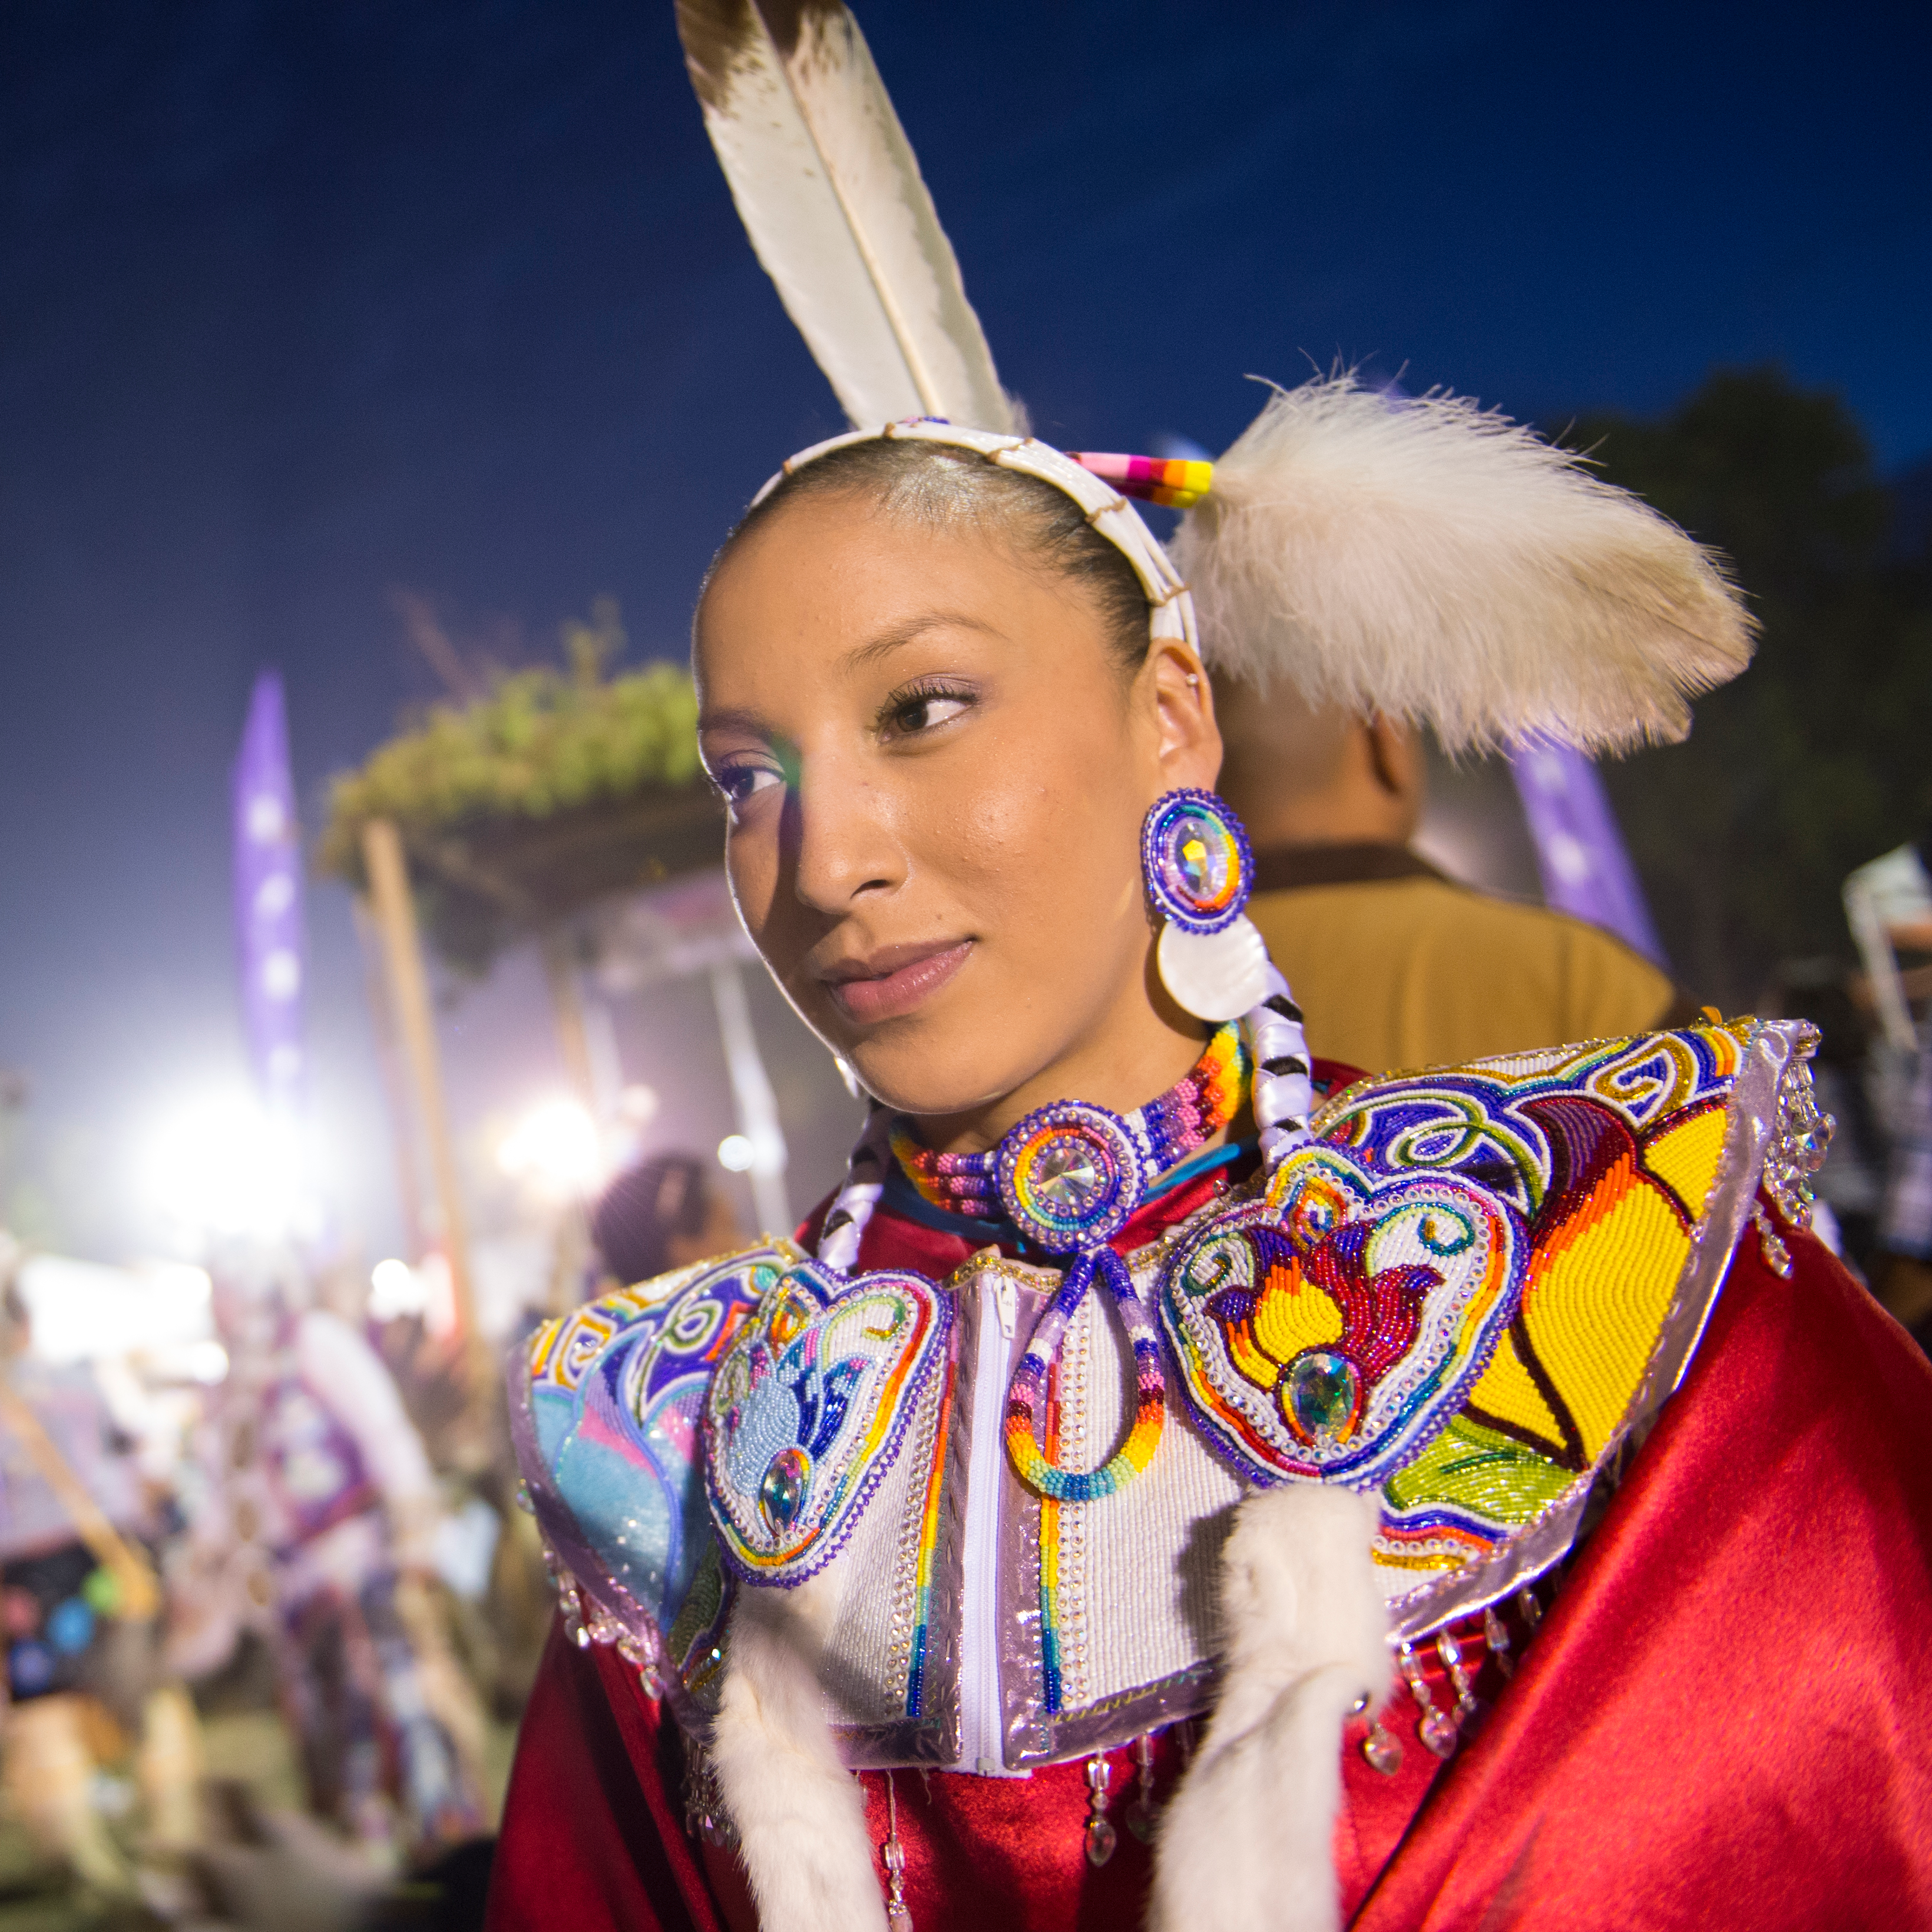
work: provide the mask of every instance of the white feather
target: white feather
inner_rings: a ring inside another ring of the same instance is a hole
[[[764,1932],[886,1932],[886,1916],[866,1828],[862,1789],[842,1764],[826,1716],[818,1668],[843,1585],[836,1564],[795,1588],[746,1588],[740,1592],[729,1628],[724,1680],[710,1750],[715,1776],[734,1826]]]
[[[913,416],[938,416],[968,427],[1011,434],[1016,421],[916,160],[854,19],[839,0],[677,0],[679,28],[706,125],[759,259],[854,427],[872,428]]]
[[[1258,418],[1216,464],[1211,494],[1186,519],[1173,544],[1178,566],[1192,590],[1209,662],[1262,688],[1284,676],[1311,702],[1430,724],[1448,749],[1486,748],[1534,733],[1592,749],[1682,738],[1689,729],[1688,697],[1732,678],[1748,663],[1754,627],[1719,561],[1663,517],[1500,415],[1444,393],[1393,403],[1343,374],[1274,393]]]
[[[1377,1499],[1334,1486],[1294,1485],[1252,1495],[1241,1504],[1222,1556],[1223,1680],[1216,1706],[1199,1751],[1162,1816],[1149,1921],[1150,1932],[1333,1932],[1340,1916],[1331,1845],[1340,1796],[1341,1726],[1358,1700],[1380,1704],[1390,1678],[1386,1614],[1371,1555],[1379,1514]]]

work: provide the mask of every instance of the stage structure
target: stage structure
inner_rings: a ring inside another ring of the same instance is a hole
[[[572,668],[539,668],[504,675],[481,698],[435,706],[424,721],[378,748],[359,770],[337,778],[318,864],[358,894],[358,924],[379,943],[380,997],[371,999],[398,1126],[399,1181],[408,1214],[417,1210],[421,1138],[435,1204],[436,1231],[455,1282],[459,1320],[472,1320],[458,1171],[442,1100],[424,947],[457,979],[481,980],[511,946],[533,940],[542,954],[565,1071],[593,1120],[610,1123],[622,1082],[607,1000],[700,972],[709,980],[759,1221],[775,1232],[790,1232],[785,1146],[775,1097],[752,1024],[742,971],[753,956],[723,886],[722,809],[696,757],[694,694],[687,673],[665,664],[608,677],[584,627],[572,627]]]

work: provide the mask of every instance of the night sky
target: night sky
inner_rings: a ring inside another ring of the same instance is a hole
[[[286,674],[298,785],[313,832],[329,772],[356,762],[436,685],[391,609],[399,586],[434,598],[457,634],[536,652],[598,592],[620,599],[636,657],[682,652],[692,590],[712,544],[780,458],[843,424],[749,251],[686,83],[669,3],[14,0],[0,14],[0,660],[7,736],[0,768],[0,1060],[32,1076],[29,1132],[6,1184],[32,1180],[66,1245],[112,1257],[150,1238],[136,1185],[140,1150],[176,1097],[241,1066],[227,898],[227,773],[251,678],[268,663]],[[1339,357],[1469,393],[1554,428],[1582,409],[1665,410],[1716,364],[1779,362],[1800,382],[1843,392],[1891,471],[1932,453],[1932,142],[1923,12],[1916,8],[1504,4],[860,4],[859,14],[952,238],[1004,378],[1056,442],[1133,449],[1167,432],[1223,446],[1256,406],[1248,373],[1292,380]],[[321,1114],[342,1143],[344,1225],[378,1248],[395,1226],[358,958],[341,891],[313,892],[312,1042]],[[502,991],[455,1008],[448,1039],[464,1107],[509,1106],[556,1075],[541,1034],[486,1022]]]

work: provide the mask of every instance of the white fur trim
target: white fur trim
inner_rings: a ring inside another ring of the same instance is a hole
[[[1734,677],[1748,663],[1754,626],[1719,560],[1638,499],[1591,476],[1579,460],[1497,413],[1445,393],[1391,400],[1343,374],[1274,393],[1258,418],[1215,464],[1211,493],[1184,520],[1172,548],[1192,592],[1208,662],[1261,688],[1285,676],[1310,702],[1430,724],[1449,750],[1489,747],[1536,732],[1589,749],[1682,738],[1690,725],[1687,698]]]
[[[1223,1688],[1198,1754],[1165,1812],[1158,1845],[1149,1932],[1330,1932],[1339,1922],[1331,1840],[1340,1789],[1340,1729],[1352,1707],[1364,1696],[1378,1704],[1390,1681],[1387,1617],[1370,1552],[1379,1514],[1377,1498],[1332,1486],[1295,1484],[1252,1495],[1240,1506],[1222,1556]]]
[[[866,1824],[862,1788],[842,1765],[826,1718],[818,1667],[842,1587],[836,1565],[795,1588],[744,1588],[737,1598],[727,1646],[726,1675],[712,1744],[712,1760],[719,1790],[740,1838],[740,1852],[758,1906],[761,1932],[886,1932],[886,1918]]]

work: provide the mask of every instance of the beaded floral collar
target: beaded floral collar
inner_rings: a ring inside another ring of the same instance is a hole
[[[1174,1086],[1122,1120],[1144,1184],[1150,1184],[1200,1148],[1231,1122],[1246,1093],[1250,1062],[1238,1023],[1230,1022],[1216,1030],[1194,1066]],[[903,1172],[923,1200],[936,1208],[976,1220],[995,1221],[1010,1218],[1000,1180],[1003,1167],[1013,1169],[1025,1150],[1019,1144],[1036,1130],[1038,1117],[1029,1116],[992,1150],[980,1154],[934,1153],[920,1144],[904,1116],[893,1122],[890,1148]],[[1083,1186],[1084,1177],[1071,1171],[1063,1175],[1048,1152],[1029,1178],[1030,1187],[1052,1199],[1054,1188]]]

